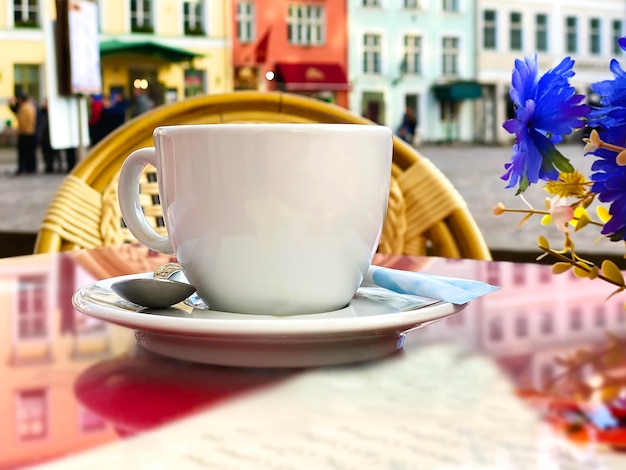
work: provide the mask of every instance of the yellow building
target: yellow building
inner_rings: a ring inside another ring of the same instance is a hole
[[[107,95],[122,93],[132,101],[134,88],[143,88],[156,105],[199,94],[218,93],[232,90],[231,18],[230,0],[97,0],[99,15],[101,66],[103,93]],[[45,77],[46,51],[43,24],[56,16],[55,0],[0,0],[0,132],[8,120],[16,121],[8,106],[8,99],[21,89],[39,102],[46,96]]]

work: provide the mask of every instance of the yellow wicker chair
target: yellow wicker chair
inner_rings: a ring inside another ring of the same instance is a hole
[[[372,122],[357,116],[342,108],[312,99],[289,93],[235,92],[199,97],[160,107],[129,122],[111,134],[94,148],[89,153],[66,178],[55,195],[45,215],[39,231],[35,247],[35,253],[63,251],[119,244],[135,240],[122,223],[117,198],[117,178],[124,159],[135,149],[152,145],[152,130],[160,125],[237,122],[311,122],[373,124]],[[490,259],[490,253],[482,236],[464,201],[444,175],[427,159],[418,154],[417,150],[398,139],[394,139],[392,181],[388,213],[379,248],[380,253],[420,255],[431,254],[455,258]],[[158,190],[154,172],[146,171],[141,189],[144,211],[158,231],[164,231],[161,207],[158,202]]]

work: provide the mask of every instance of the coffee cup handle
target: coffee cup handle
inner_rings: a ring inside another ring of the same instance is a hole
[[[139,149],[131,153],[124,162],[120,171],[118,190],[119,204],[123,219],[131,233],[143,244],[152,250],[171,255],[174,252],[170,238],[166,236],[159,235],[148,222],[141,206],[139,189],[140,185],[140,178],[144,168],[149,164],[156,167],[156,154],[154,146]]]

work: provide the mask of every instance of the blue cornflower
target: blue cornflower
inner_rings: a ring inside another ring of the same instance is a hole
[[[572,129],[584,127],[584,118],[591,109],[583,103],[584,95],[577,94],[574,88],[569,83],[569,79],[574,75],[573,66],[575,61],[568,57],[555,67],[539,77],[537,60],[535,56],[515,61],[510,96],[515,105],[515,118],[505,122],[503,126],[508,132],[516,135],[516,142],[513,147],[514,153],[510,162],[505,165],[506,172],[501,179],[510,181],[507,187],[518,186],[517,195],[539,180],[557,180],[560,172],[573,172],[575,167],[554,146],[563,140],[563,136],[571,133]]]
[[[592,164],[591,179],[593,183],[591,191],[597,194],[600,201],[610,203],[609,212],[611,219],[604,225],[602,233],[609,236],[613,241],[626,240],[626,167],[618,164],[616,160],[617,152],[613,149],[599,148],[589,153],[599,158]],[[600,106],[593,109],[589,116],[589,126],[597,130],[600,138],[604,142],[622,147],[626,144],[626,73],[616,59],[612,59],[610,69],[615,79],[602,81],[592,84],[591,89],[600,96]],[[626,38],[622,38],[618,41],[622,49],[626,50]]]

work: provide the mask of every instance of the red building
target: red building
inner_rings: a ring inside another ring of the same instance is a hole
[[[347,41],[346,0],[233,0],[233,56],[235,89],[281,90],[304,94],[347,107],[349,85],[346,74],[347,60]]]

